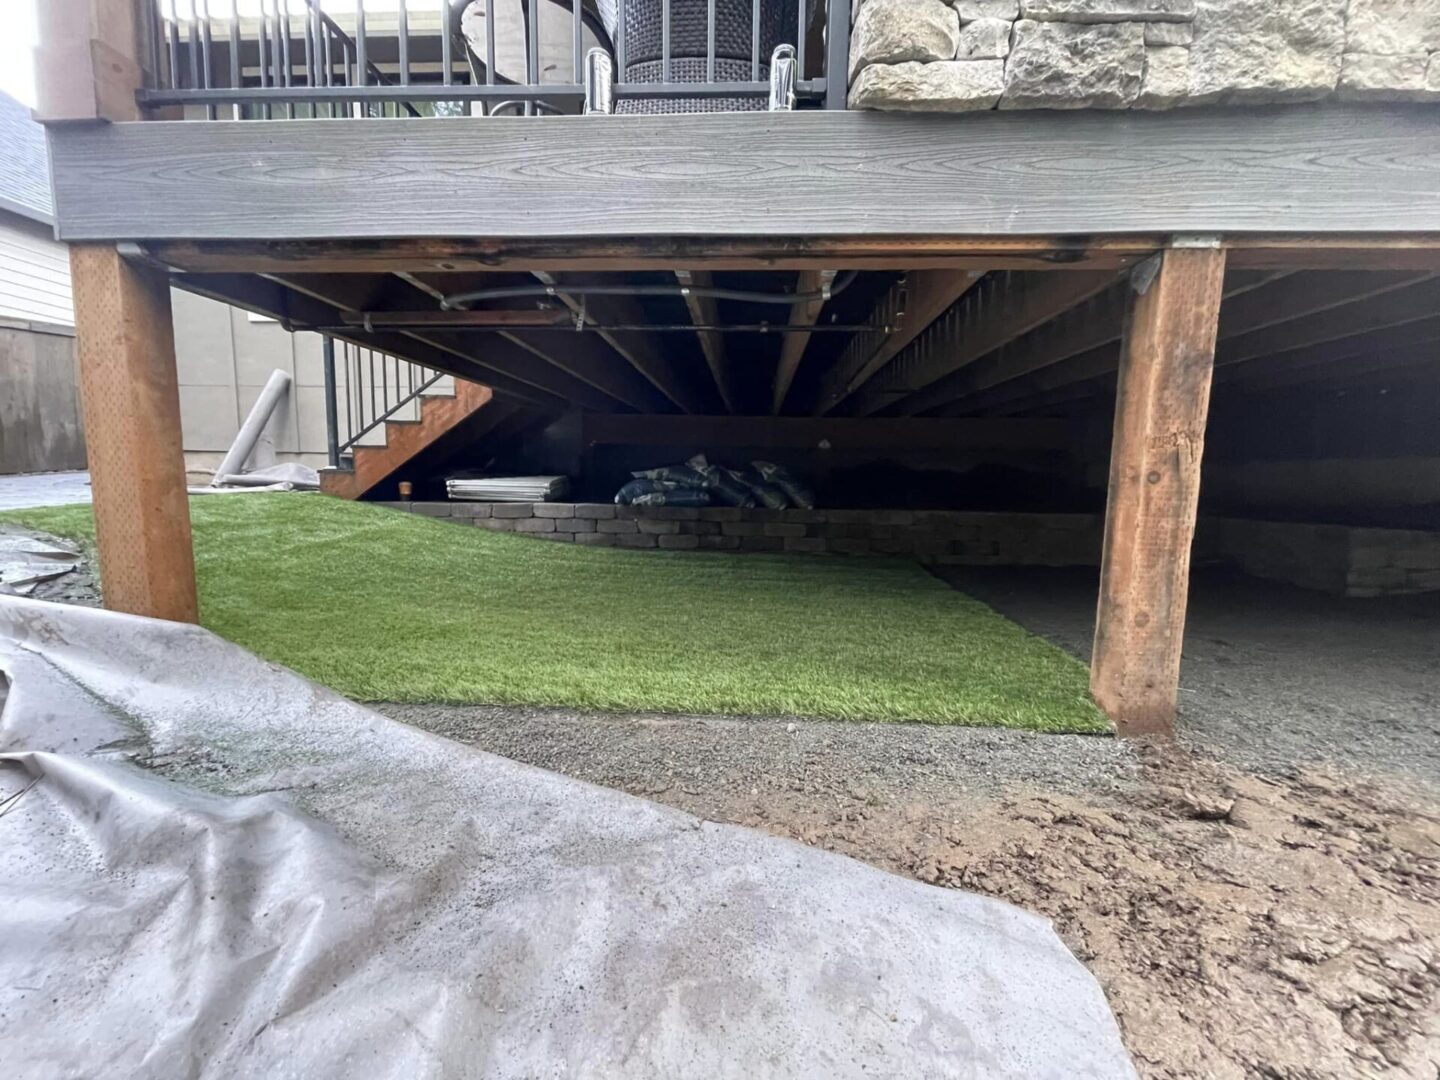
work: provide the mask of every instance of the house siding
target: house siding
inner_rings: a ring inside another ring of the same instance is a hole
[[[0,213],[0,318],[66,327],[73,326],[74,319],[67,247],[51,238],[49,226],[10,214]]]

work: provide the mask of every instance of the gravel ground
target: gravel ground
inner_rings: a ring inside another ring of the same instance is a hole
[[[1245,768],[1285,772],[1301,766],[1332,765],[1352,773],[1413,782],[1432,791],[1440,790],[1440,595],[1347,600],[1216,571],[1198,571],[1192,581],[1181,676],[1179,734],[1191,748]],[[1089,662],[1098,579],[1093,572],[1069,570],[980,570],[958,567],[941,575],[1025,627]]]

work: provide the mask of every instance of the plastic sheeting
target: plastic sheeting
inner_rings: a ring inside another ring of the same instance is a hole
[[[10,683],[0,718],[0,1051],[6,1077],[395,1077],[1133,1077],[1101,990],[1042,919],[997,901],[911,882],[847,859],[741,828],[706,823],[680,812],[473,750],[381,717],[194,627],[14,598],[0,598],[0,664]]]
[[[28,595],[37,584],[57,578],[74,570],[81,560],[80,552],[70,547],[19,532],[0,532],[0,594]]]

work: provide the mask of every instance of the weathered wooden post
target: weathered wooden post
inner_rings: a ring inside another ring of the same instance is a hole
[[[71,265],[82,398],[104,600],[111,609],[181,621],[198,621],[198,610],[182,444],[168,277],[162,272],[126,261],[114,244],[71,244]],[[48,125],[136,121],[142,119],[135,94],[143,82],[148,50],[143,0],[52,0],[41,6],[41,43],[38,52],[38,117]]]
[[[1170,732],[1175,716],[1192,543],[1225,264],[1224,249],[1217,244],[1168,248],[1141,265],[1133,274],[1120,361],[1099,600],[1092,662],[1091,691],[1124,736]]]

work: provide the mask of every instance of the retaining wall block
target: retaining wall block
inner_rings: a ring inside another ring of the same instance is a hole
[[[600,519],[596,521],[597,531],[601,533],[614,534],[630,534],[638,531],[636,521],[632,519],[618,517],[614,519]]]

